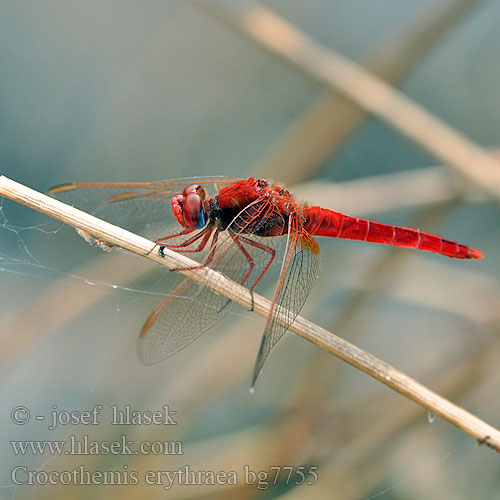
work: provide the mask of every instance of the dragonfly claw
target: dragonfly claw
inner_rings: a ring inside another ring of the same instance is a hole
[[[251,300],[251,308],[248,310],[252,312],[254,311],[254,304],[255,306],[254,298],[254,294],[253,290],[250,290]]]

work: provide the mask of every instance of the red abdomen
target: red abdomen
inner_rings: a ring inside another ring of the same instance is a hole
[[[301,212],[305,219],[304,228],[312,235],[358,240],[411,248],[437,253],[453,258],[474,259],[483,257],[482,251],[448,240],[436,235],[409,228],[405,228],[353,217],[316,206],[317,207],[304,207]]]

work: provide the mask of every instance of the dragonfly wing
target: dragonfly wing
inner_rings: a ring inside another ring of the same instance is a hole
[[[161,361],[181,350],[222,319],[230,310],[231,302],[226,296],[213,293],[210,289],[187,277],[157,306],[146,322],[138,340],[137,351],[139,359],[146,364],[153,364]],[[271,206],[266,200],[244,209],[228,227],[228,231],[220,232],[213,253],[205,258],[204,265],[214,269],[231,279],[246,286],[251,287],[257,282],[267,269],[272,259],[269,243],[278,238],[263,238],[252,235],[261,224],[265,224],[266,214],[272,213]],[[245,235],[243,239],[234,238]],[[257,208],[259,217],[255,216]]]
[[[312,236],[303,229],[301,219],[296,215],[291,215],[289,221],[287,242],[279,278],[275,289],[270,313],[268,317],[255,365],[252,382],[253,387],[268,355],[273,346],[279,341],[298,315],[305,302],[318,275],[320,262],[319,257],[319,246]]]
[[[191,343],[203,333],[225,317],[230,310],[231,304],[225,296],[215,294],[211,290],[189,278],[185,278],[172,292],[160,302],[145,323],[137,342],[137,354],[140,361],[145,364],[155,364],[173,355]]]
[[[49,194],[62,201],[111,223],[145,237],[156,240],[179,231],[180,227],[172,212],[171,199],[182,192],[185,187],[194,183],[201,184],[204,188],[209,199],[215,197],[220,189],[238,181],[238,179],[225,177],[195,177],[193,178],[184,178],[153,182],[135,183],[76,183],[57,186],[49,190]]]

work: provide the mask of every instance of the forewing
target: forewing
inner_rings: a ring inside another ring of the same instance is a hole
[[[57,186],[49,190],[49,194],[62,201],[74,206],[106,221],[145,237],[155,240],[169,235],[179,231],[181,227],[173,215],[171,205],[171,199],[182,192],[185,187],[196,182],[204,187],[208,198],[214,198],[220,189],[239,180],[235,178],[221,177],[193,177],[141,183],[76,183]]]
[[[226,316],[231,306],[231,301],[223,295],[216,294],[209,289],[190,278],[186,278],[157,306],[146,322],[138,339],[137,350],[139,359],[145,364],[157,363],[181,350]],[[221,232],[212,259],[208,263],[209,255],[205,259],[204,264],[218,271],[227,277],[239,283],[245,280],[244,286],[252,287],[261,276],[271,259],[271,252],[263,250],[264,246],[269,249],[271,244],[279,248],[279,239],[284,242],[284,238],[262,238],[254,235],[266,221],[266,214],[272,213],[272,208],[267,201],[259,201],[239,213],[228,227],[228,231]],[[244,247],[246,254],[236,245],[234,237],[244,235],[245,240],[239,242]],[[253,262],[253,266],[249,265],[248,254]],[[280,225],[279,219],[273,223]]]
[[[271,349],[282,337],[299,313],[305,302],[318,275],[319,269],[319,246],[312,236],[303,229],[300,218],[296,215],[290,216],[287,243],[279,278],[274,293],[270,314],[268,318],[255,364],[252,383],[253,386]]]

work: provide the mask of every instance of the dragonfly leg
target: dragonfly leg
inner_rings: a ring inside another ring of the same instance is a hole
[[[190,233],[194,231],[196,229],[190,228],[186,228],[182,231],[162,238],[157,239],[156,242],[158,244],[169,239],[185,235]]]
[[[168,248],[175,251],[185,253],[192,253],[201,252],[205,247],[212,233],[213,229],[213,225],[208,225],[201,231],[194,236],[186,240],[178,245],[160,245],[159,251],[161,256],[164,258],[164,249]],[[185,248],[200,239],[203,235],[204,236],[201,242],[196,248],[192,249]],[[175,236],[179,236],[183,234],[182,232],[175,235],[173,235],[157,240],[157,243],[165,240]],[[185,234],[191,232],[191,230],[186,230]]]
[[[217,243],[219,235],[220,230],[217,229],[214,234],[214,236],[211,243],[209,252],[206,259],[204,263],[197,266],[190,267],[188,268],[184,268],[172,269],[172,271],[187,270],[193,270],[211,266],[217,247]],[[232,301],[228,298],[218,311],[218,313],[222,312]]]
[[[246,250],[241,243],[242,242],[259,249],[265,251],[270,254],[270,258],[268,263],[255,282],[251,288],[252,292],[257,284],[267,271],[272,263],[274,259],[277,251],[273,248],[240,235],[234,235],[239,242],[235,242],[242,252],[247,258],[249,262],[249,270],[245,276],[241,284],[245,284],[244,283],[250,274],[255,264],[252,257],[250,255]]]
[[[228,232],[238,248],[243,254],[247,260],[249,268],[242,280],[239,284],[243,285],[251,273],[255,266],[255,261],[249,253],[244,247],[240,241],[242,237],[232,232]]]
[[[161,246],[180,252],[199,252],[203,250],[211,234],[213,229],[213,225],[208,225],[195,235],[179,244],[175,245],[171,245],[167,244]],[[157,243],[177,236],[181,236],[188,233],[192,232],[192,229],[186,229],[185,231],[159,239]],[[200,243],[197,248],[193,249],[184,248],[189,246],[201,238],[203,235],[204,237]]]
[[[250,289],[251,299],[251,306],[250,311],[254,311],[254,293],[253,291],[255,286],[265,273],[271,264],[274,258],[276,253],[275,249],[259,243],[243,236],[234,234],[235,233],[230,232],[231,237],[239,249],[247,259],[249,268],[242,280],[240,284],[243,285],[250,275],[255,266],[255,261],[249,253],[243,246],[242,241],[254,247],[265,251],[271,254],[270,260],[263,271]]]
[[[217,230],[214,234],[208,255],[204,263],[199,265],[185,268],[177,268],[171,269],[171,271],[190,270],[199,269],[205,267],[209,267],[213,259],[214,254],[216,249],[216,244],[218,240],[219,231]],[[205,236],[199,246],[195,249],[175,250],[181,252],[189,252],[202,251],[206,245],[207,242],[212,232],[212,228]]]
[[[149,255],[156,247],[156,246],[160,245],[160,253],[164,258],[163,250],[167,245],[162,246],[161,247],[160,242],[173,238],[186,235],[190,233],[195,230],[191,228],[187,228],[182,231],[156,240],[155,244],[152,248],[148,253],[147,255]]]

